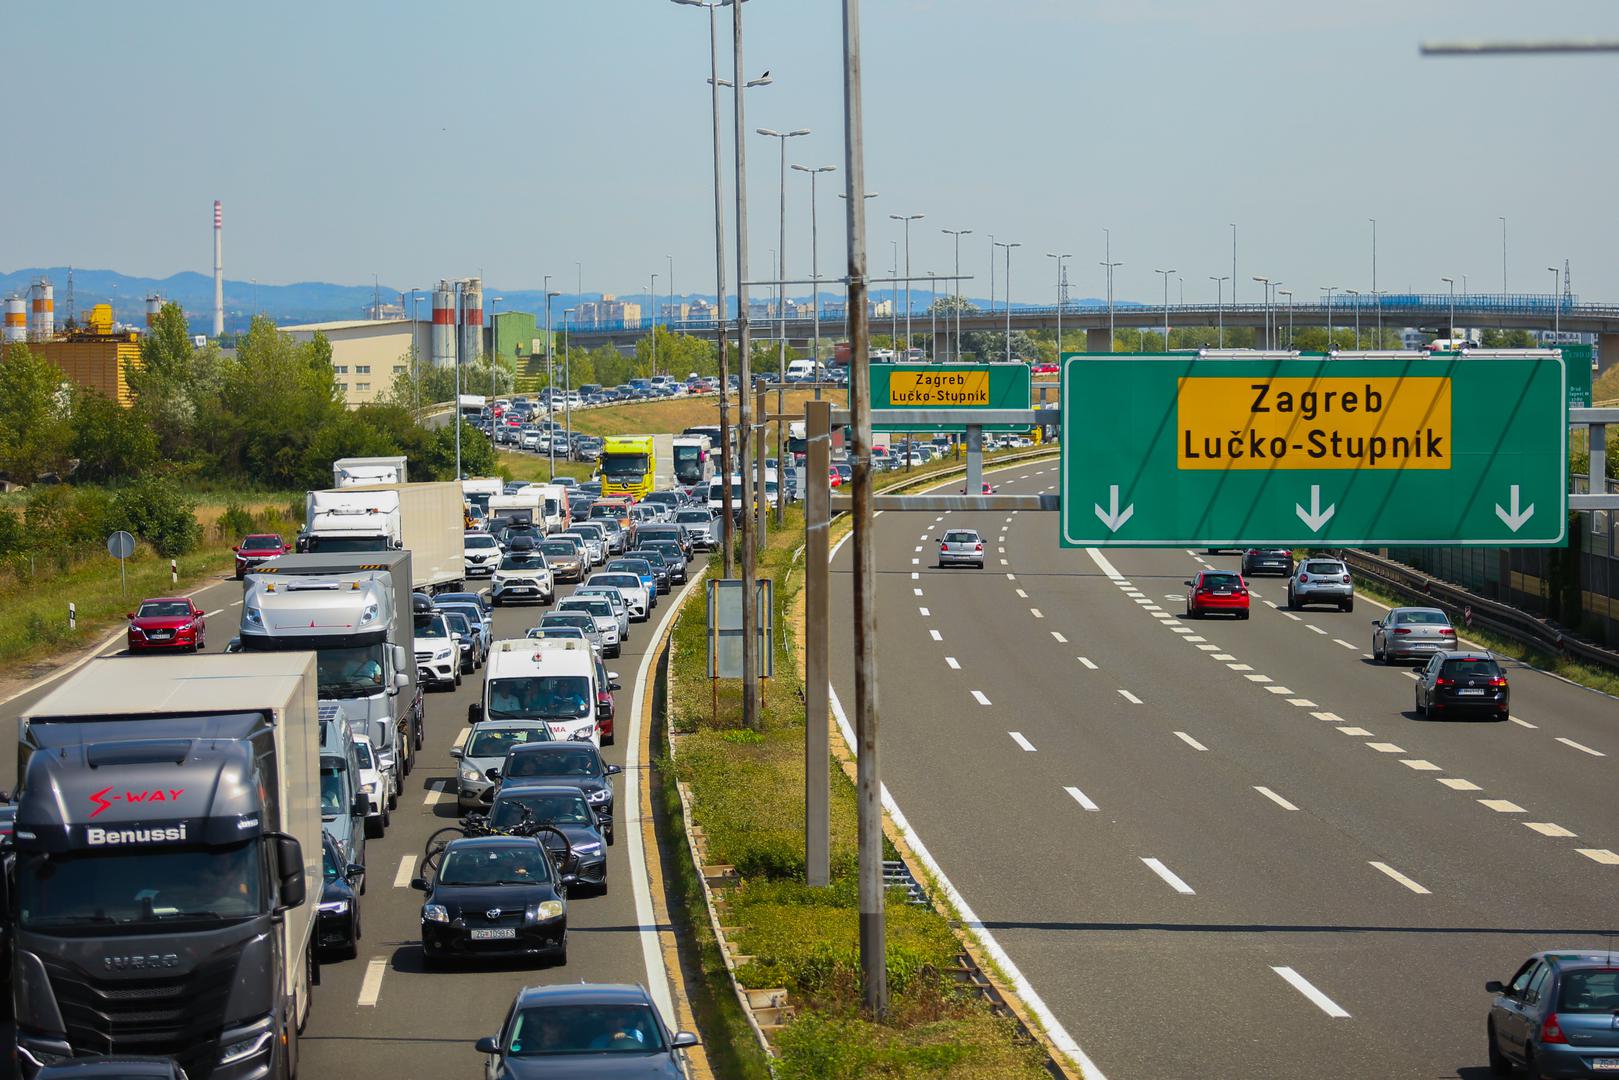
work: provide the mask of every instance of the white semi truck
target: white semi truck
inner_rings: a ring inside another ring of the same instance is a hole
[[[14,858],[5,879],[13,935],[9,974],[16,1012],[16,1051],[25,1076],[62,1059],[103,1054],[174,1057],[190,1075],[223,1080],[292,1076],[298,1065],[299,1032],[311,1012],[311,985],[318,973],[316,920],[323,879],[315,657],[305,651],[265,655],[221,654],[178,656],[160,664],[126,658],[95,658],[20,716]]]
[[[299,551],[328,554],[409,549],[414,589],[432,593],[458,590],[465,578],[463,493],[455,481],[361,486],[306,493],[306,525],[296,544]]]
[[[407,482],[407,459],[402,456],[364,457],[339,459],[333,462],[333,484],[338,488],[387,484],[403,484]]]

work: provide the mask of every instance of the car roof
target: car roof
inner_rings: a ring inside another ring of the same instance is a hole
[[[1447,660],[1495,660],[1494,654],[1487,650],[1442,650],[1435,653]]]
[[[527,846],[541,843],[537,837],[530,837],[506,835],[496,836],[460,837],[452,839],[446,850],[453,850],[470,848],[478,849]]]
[[[575,1004],[652,1004],[648,993],[642,986],[627,984],[581,983],[572,984],[556,984],[526,987],[518,992],[515,1004],[520,1006]]]
[[[554,741],[519,744],[511,748],[507,753],[511,754],[558,753],[564,748],[584,748],[592,750],[596,749],[592,743],[581,740],[558,740]]]
[[[1601,968],[1619,967],[1619,952],[1586,951],[1563,949],[1559,950],[1547,950],[1535,953],[1530,959],[1545,959],[1560,969]]]

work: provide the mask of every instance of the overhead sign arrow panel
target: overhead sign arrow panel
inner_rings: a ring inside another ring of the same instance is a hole
[[[1430,355],[1336,354],[1330,356],[1069,354],[1063,360],[1063,435],[1062,542],[1066,545],[1194,546],[1321,545],[1557,545],[1565,542],[1567,491],[1567,397],[1563,358],[1554,350]],[[1102,503],[1097,480],[1116,477]]]

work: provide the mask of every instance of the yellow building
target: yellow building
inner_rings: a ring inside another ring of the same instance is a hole
[[[140,347],[138,337],[135,333],[121,333],[26,342],[27,349],[55,364],[71,382],[99,391],[127,408],[132,402],[127,376],[129,366],[140,364]]]
[[[330,344],[336,383],[349,408],[372,402],[390,389],[396,376],[406,370],[410,348],[414,342],[418,357],[426,358],[431,355],[431,322],[393,319],[389,320],[351,320],[283,326],[278,331],[299,342],[312,340],[317,332],[324,334]]]

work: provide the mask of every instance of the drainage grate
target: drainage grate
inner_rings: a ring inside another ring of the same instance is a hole
[[[906,864],[899,860],[885,860],[883,864],[884,889],[901,888],[906,891],[908,904],[920,906],[928,906],[929,902],[925,892]]]

